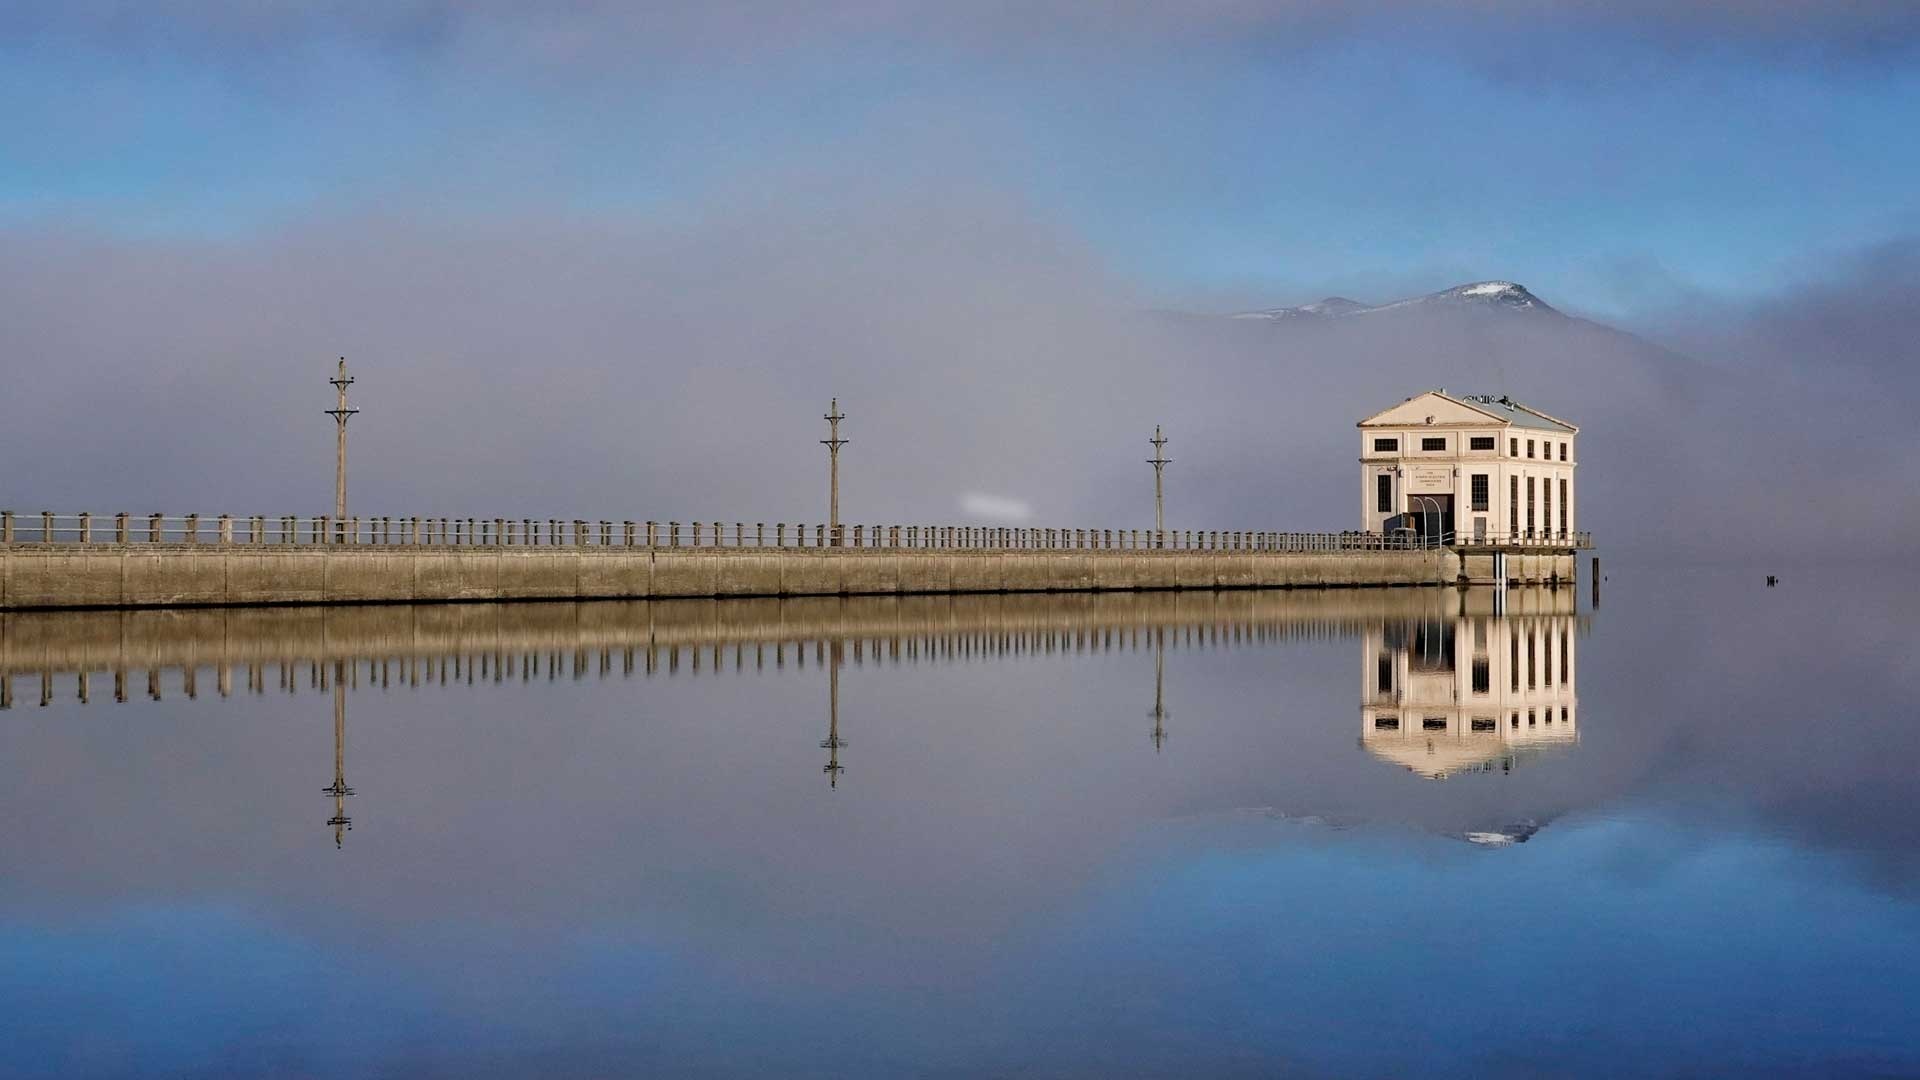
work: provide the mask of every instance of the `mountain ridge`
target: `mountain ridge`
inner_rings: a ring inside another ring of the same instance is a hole
[[[1461,284],[1440,291],[1378,304],[1368,304],[1345,297],[1333,296],[1305,305],[1233,313],[1226,316],[1231,319],[1281,321],[1292,320],[1334,320],[1356,318],[1384,312],[1443,307],[1457,309],[1491,309],[1565,318],[1564,314],[1544,302],[1519,283],[1503,280],[1487,280]]]

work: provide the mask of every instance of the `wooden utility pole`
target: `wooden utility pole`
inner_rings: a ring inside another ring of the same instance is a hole
[[[337,376],[329,382],[337,388],[337,407],[326,412],[337,420],[336,484],[335,489],[335,541],[344,538],[347,507],[346,483],[347,421],[359,410],[348,407],[347,388],[356,381],[346,374],[345,361],[343,356],[338,363]]]
[[[1155,447],[1155,457],[1147,462],[1154,467],[1155,485],[1155,547],[1164,547],[1163,484],[1163,467],[1172,460],[1164,458],[1164,446],[1170,441],[1162,435],[1160,426],[1156,425],[1154,437],[1148,441]]]
[[[839,413],[836,397],[831,402],[830,413],[823,417],[830,425],[830,438],[821,442],[828,447],[830,454],[830,496],[829,533],[831,546],[842,546],[839,509],[838,455],[841,448],[850,441],[839,437],[838,424],[847,417]]]

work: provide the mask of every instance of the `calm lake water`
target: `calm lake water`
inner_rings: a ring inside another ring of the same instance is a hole
[[[1620,570],[1593,611],[1585,591],[1516,592],[1500,616],[1487,592],[1423,591],[631,604],[16,616],[0,620],[10,710],[0,713],[0,1024],[5,1075],[1083,1076],[1920,1075],[1920,671],[1912,650],[1920,581],[1841,570],[1764,587],[1757,573]]]

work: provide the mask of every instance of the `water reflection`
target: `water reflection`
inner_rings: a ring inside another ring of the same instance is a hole
[[[1163,628],[1156,627],[1153,634],[1155,663],[1155,697],[1153,707],[1149,714],[1154,723],[1150,737],[1156,752],[1159,753],[1167,737],[1163,724],[1169,715],[1164,704],[1164,671],[1165,633]]]
[[[1535,755],[1578,743],[1578,702],[1575,688],[1578,620],[1571,612],[1571,594],[1545,593],[1548,610],[1502,616],[1464,610],[1448,615],[1385,622],[1368,630],[1362,640],[1361,744],[1373,755],[1439,781],[1464,772],[1508,772]],[[1565,611],[1551,610],[1563,594]]]
[[[839,762],[839,750],[846,745],[839,733],[839,696],[840,672],[844,662],[844,644],[837,641],[831,644],[831,665],[829,669],[829,720],[828,737],[819,744],[829,751],[828,763],[822,768],[829,780],[829,787],[837,790],[837,781],[844,768]]]
[[[1780,589],[1712,592],[1681,578],[1636,597],[1629,577],[1601,622],[1575,614],[1572,593],[1515,593],[1499,615],[1485,593],[1448,590],[939,598],[11,615],[0,619],[0,751],[13,765],[1,790],[0,951],[12,1058],[79,1075],[255,1074],[662,1075],[845,1075],[1154,1074],[1400,1075],[1436,1071],[1435,1044],[1454,1075],[1648,1072],[1645,1046],[1705,1052],[1702,1066],[1805,1053],[1807,1031],[1862,1032],[1892,1075],[1912,1072],[1911,1003],[1920,979],[1911,792],[1910,604],[1882,586],[1790,610]],[[1570,1007],[1590,1017],[1567,1070],[1540,1067],[1539,1040]],[[1379,1040],[1377,1016],[1409,1017],[1418,1039]],[[1433,1001],[1513,1001],[1497,1013],[1433,1010]],[[1806,1062],[1863,1061],[1837,1036]]]
[[[0,709],[15,706],[15,682],[36,683],[40,706],[56,701],[58,679],[74,678],[74,700],[87,703],[90,677],[109,673],[122,703],[130,673],[144,673],[148,698],[162,701],[169,683],[188,699],[199,698],[202,673],[211,671],[219,697],[229,697],[238,672],[248,693],[295,692],[302,681],[315,690],[342,683],[357,690],[362,676],[376,687],[620,677],[758,671],[880,663],[971,662],[1020,657],[1153,649],[1156,659],[1155,742],[1164,741],[1164,653],[1169,647],[1226,649],[1355,636],[1395,621],[1444,617],[1485,596],[1436,590],[1305,593],[1038,595],[363,607],[0,614]]]

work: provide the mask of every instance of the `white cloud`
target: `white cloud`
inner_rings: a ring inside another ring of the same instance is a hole
[[[959,501],[961,509],[966,515],[995,521],[1022,522],[1032,517],[1032,508],[1027,502],[1009,497],[977,492],[963,493]]]

